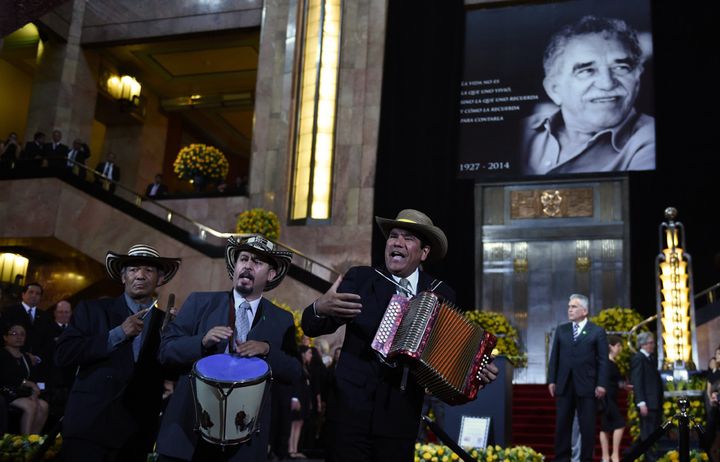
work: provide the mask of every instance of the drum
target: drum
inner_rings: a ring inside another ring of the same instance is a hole
[[[262,410],[265,393],[271,373],[269,365],[263,359],[239,357],[227,354],[217,354],[200,359],[194,364],[191,375],[191,383],[195,399],[196,427],[204,439],[214,444],[225,445],[239,444],[248,440],[259,430],[258,425]]]

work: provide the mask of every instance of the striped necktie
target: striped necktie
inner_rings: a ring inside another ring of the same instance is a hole
[[[247,301],[243,301],[238,307],[236,311],[236,320],[235,324],[236,330],[236,342],[245,342],[250,329],[250,326],[247,314],[247,311],[251,309],[250,305]]]
[[[579,333],[579,324],[577,323],[573,323],[573,341],[576,341],[578,337]]]

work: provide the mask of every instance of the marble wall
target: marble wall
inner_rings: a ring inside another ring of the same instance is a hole
[[[0,238],[54,237],[64,243],[103,265],[107,250],[123,253],[136,243],[146,243],[157,248],[161,255],[182,258],[182,266],[176,277],[168,284],[160,288],[159,293],[163,302],[170,293],[176,293],[176,305],[181,305],[191,291],[229,290],[231,285],[223,258],[210,258],[155,229],[72,187],[57,179],[8,180],[0,182],[0,197],[4,198],[3,205],[0,209]],[[285,282],[267,296],[299,309],[315,300],[319,294],[288,277]]]
[[[341,64],[339,79],[337,127],[331,218],[329,223],[306,226],[282,226],[283,241],[324,263],[342,271],[355,264],[369,264],[373,216],[373,191],[377,150],[385,30],[386,2],[378,0],[343,1]],[[256,110],[250,178],[251,205],[272,209],[281,217],[288,217],[290,183],[292,162],[290,133],[293,96],[293,58],[295,51],[295,0],[267,0],[265,8],[256,93]]]

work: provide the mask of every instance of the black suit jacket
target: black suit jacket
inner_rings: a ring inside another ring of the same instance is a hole
[[[63,436],[89,440],[108,447],[120,448],[132,434],[139,431],[144,435],[152,434],[157,425],[161,404],[165,372],[156,358],[160,341],[160,330],[164,317],[164,312],[153,308],[145,319],[147,327],[137,362],[133,358],[132,339],[128,339],[111,351],[107,346],[109,331],[122,323],[131,313],[122,294],[120,297],[81,302],[74,311],[70,324],[58,340],[56,348],[56,363],[62,367],[75,366],[79,368],[67,402],[63,424]]]
[[[26,142],[26,144],[20,156],[21,159],[40,159],[44,157],[45,153],[44,145],[41,143],[37,143],[33,141]]]
[[[155,183],[151,183],[147,186],[146,190],[146,194],[144,194],[148,197],[159,197],[163,196],[168,193],[167,192],[167,188],[164,184],[160,184],[154,196],[151,196],[150,194]]]
[[[578,337],[577,341],[572,340],[572,322],[559,325],[555,333],[549,362],[548,383],[556,383],[556,395],[564,395],[572,385],[578,396],[592,397],[597,386],[607,389],[608,383],[608,345],[606,331],[592,322],[588,321]]]
[[[305,309],[302,318],[302,327],[306,335],[315,336],[332,333],[341,325],[346,324],[345,338],[338,363],[335,369],[335,378],[330,395],[333,399],[328,404],[328,420],[336,424],[355,428],[359,431],[387,437],[416,438],[425,391],[409,376],[406,391],[400,391],[402,367],[391,368],[381,363],[376,354],[371,348],[371,344],[391,297],[396,293],[396,286],[381,276],[372,267],[354,267],[347,272],[337,291],[357,294],[361,296],[362,312],[350,322],[328,317],[316,318],[312,304]],[[443,283],[434,291],[450,301],[454,301],[456,293],[447,285]],[[421,271],[418,283],[418,293],[429,288],[434,278]]]
[[[61,167],[66,164],[67,156],[69,149],[67,145],[60,143],[55,145],[51,142],[45,144],[44,149],[44,155],[48,158],[49,166],[52,167]]]
[[[112,176],[112,180],[116,182],[120,181],[120,168],[117,163],[113,163]],[[105,161],[98,163],[95,170],[100,173],[98,176],[96,173],[96,181],[100,181],[102,177],[106,163]]]
[[[635,404],[639,403],[644,401],[650,410],[658,410],[662,409],[663,395],[663,385],[662,380],[657,368],[657,359],[653,354],[649,358],[639,351],[631,357],[630,374],[630,381],[633,386],[633,392]]]
[[[224,352],[229,342],[224,341],[207,350],[202,347],[202,338],[214,326],[228,326],[231,292],[194,292],[188,297],[176,318],[168,324],[163,334],[159,355],[160,361],[164,364],[179,368],[181,375],[163,417],[158,438],[158,450],[160,454],[187,460],[191,460],[199,434],[194,432],[195,420],[194,398],[189,374],[195,362],[203,357]],[[270,352],[265,359],[271,367],[273,381],[296,384],[301,374],[301,367],[296,355],[294,322],[291,314],[262,298],[247,338],[251,340],[264,341],[270,343]],[[265,460],[268,445],[271,409],[269,392],[266,390],[264,407],[259,420],[260,433],[239,447],[230,460]]]

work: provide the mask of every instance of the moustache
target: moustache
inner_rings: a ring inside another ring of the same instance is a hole
[[[254,281],[254,277],[250,271],[246,270],[245,270],[238,275],[238,278],[246,278],[251,280]]]

